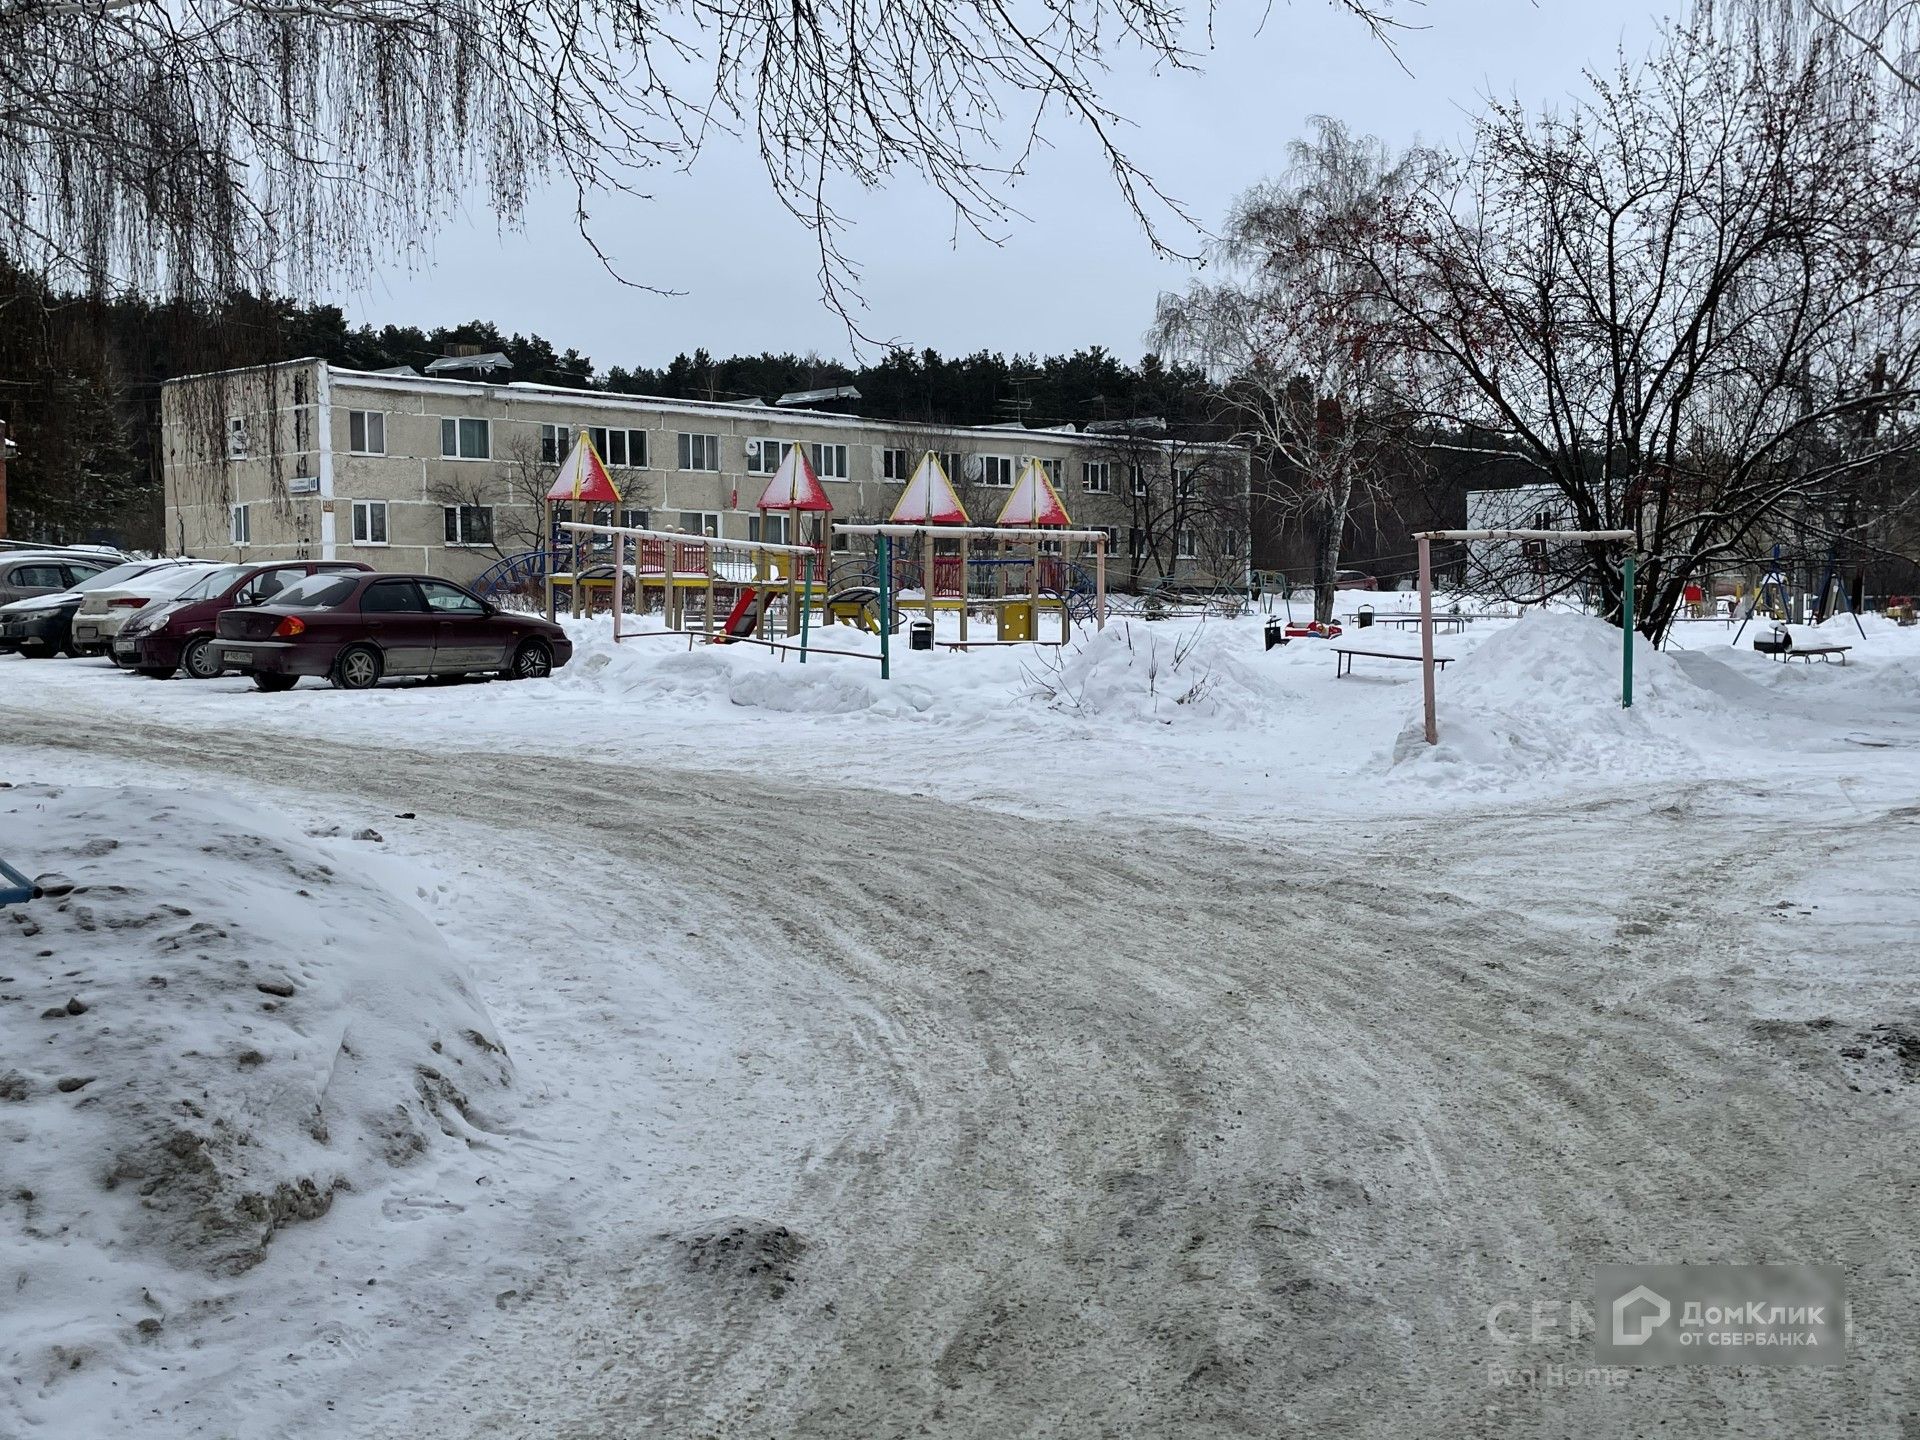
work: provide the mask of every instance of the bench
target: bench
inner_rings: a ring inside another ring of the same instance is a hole
[[[1818,657],[1825,662],[1831,662],[1836,656],[1843,666],[1847,663],[1845,656],[1851,647],[1847,645],[1823,645],[1821,646],[1798,646],[1779,652],[1779,658],[1783,661],[1792,658],[1801,658],[1807,660]]]
[[[1375,617],[1373,624],[1382,626],[1391,625],[1404,629],[1417,629],[1422,623],[1419,615],[1389,615]],[[1449,629],[1463,633],[1470,617],[1447,615],[1434,615],[1431,620],[1436,632]]]
[[[1355,656],[1417,662],[1423,661],[1422,655],[1395,651],[1380,651],[1340,646],[1336,646],[1336,678],[1350,674],[1352,670],[1352,661]],[[1443,669],[1452,661],[1452,657],[1434,656],[1434,662],[1437,668]]]

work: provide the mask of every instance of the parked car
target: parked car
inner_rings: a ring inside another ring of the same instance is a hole
[[[540,617],[504,611],[449,581],[422,575],[330,574],[313,576],[286,589],[269,604],[225,610],[218,616],[219,664],[250,674],[258,688],[269,691],[289,690],[303,676],[325,676],[339,689],[366,689],[387,677],[436,677],[491,673],[510,679],[541,678],[571,658],[572,646],[561,627]]]
[[[83,655],[110,653],[111,642],[127,619],[148,605],[172,599],[221,566],[213,562],[194,561],[150,571],[124,584],[87,591],[72,623],[72,649]]]
[[[153,678],[169,678],[181,670],[190,678],[209,679],[224,673],[215,633],[218,615],[224,610],[269,603],[292,586],[316,574],[367,573],[372,567],[357,561],[308,561],[226,565],[208,574],[174,598],[144,606],[122,625],[111,646],[116,664]]]
[[[150,572],[188,562],[166,559],[129,561],[100,571],[75,584],[71,589],[40,595],[0,606],[0,653],[15,652],[35,657],[64,653],[73,654],[72,621],[89,591],[122,585]]]
[[[63,592],[118,563],[120,556],[48,548],[44,550],[0,551],[0,605],[40,595]]]
[[[1359,590],[1374,591],[1379,589],[1379,583],[1377,578],[1363,571],[1351,569],[1341,569],[1336,572],[1335,583],[1336,590]]]

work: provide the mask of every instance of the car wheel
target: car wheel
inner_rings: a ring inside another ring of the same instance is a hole
[[[290,690],[296,685],[299,677],[291,675],[263,673],[256,673],[251,677],[255,688],[263,692],[274,693]]]
[[[118,668],[124,669],[128,668],[124,662],[110,648],[102,652],[112,665]]]
[[[368,645],[355,645],[347,648],[337,657],[330,676],[332,684],[337,688],[356,690],[371,688],[380,680],[383,670],[383,661],[379,652]]]
[[[190,678],[202,680],[217,678],[225,671],[211,636],[200,636],[188,642],[181,654],[180,669]]]
[[[523,642],[515,652],[508,677],[514,680],[544,678],[552,673],[552,649],[545,641],[534,639]]]
[[[173,678],[175,672],[172,668],[160,667],[146,667],[135,667],[136,673],[147,678],[159,680],[165,680]]]

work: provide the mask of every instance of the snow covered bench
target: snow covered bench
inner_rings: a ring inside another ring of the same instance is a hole
[[[1383,651],[1351,647],[1335,646],[1336,660],[1336,678],[1351,674],[1353,657],[1359,656],[1406,661],[1419,662],[1424,658],[1420,654],[1395,651]],[[1452,657],[1434,656],[1434,664],[1441,669],[1452,662]]]

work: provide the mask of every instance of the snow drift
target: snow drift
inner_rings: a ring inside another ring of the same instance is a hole
[[[510,1081],[510,1068],[488,1013],[429,921],[271,815],[231,800],[189,791],[21,787],[0,792],[0,831],[9,860],[30,872],[58,872],[73,888],[0,913],[0,1253],[9,1314],[34,1321],[0,1330],[0,1368],[41,1385],[116,1344],[148,1339],[172,1318],[169,1296],[205,1295],[209,1277],[232,1276],[259,1263],[279,1228],[325,1215],[336,1195],[485,1127],[486,1107]]]
[[[1501,785],[1541,773],[1589,772],[1618,778],[1623,768],[1696,755],[1737,713],[1726,697],[1696,681],[1680,663],[1637,634],[1634,638],[1634,703],[1630,710],[1621,707],[1622,636],[1619,629],[1591,616],[1537,610],[1492,635],[1438,678],[1438,745],[1427,746],[1417,708],[1393,744],[1392,764],[1417,766],[1433,779],[1452,773],[1479,783]]]

